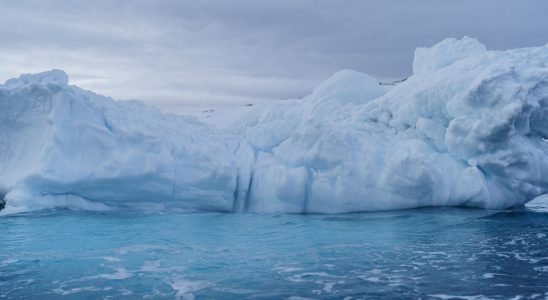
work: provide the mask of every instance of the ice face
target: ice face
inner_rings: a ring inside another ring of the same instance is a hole
[[[281,207],[286,210],[288,195],[292,200],[292,212],[347,212],[367,210],[410,208],[424,206],[470,206],[490,208],[504,208],[522,204],[546,191],[548,180],[547,108],[548,100],[548,47],[521,49],[499,52],[488,51],[474,39],[466,38],[460,40],[448,39],[429,49],[417,49],[414,67],[416,74],[378,98],[374,92],[379,86],[365,80],[356,85],[351,102],[346,100],[349,94],[342,84],[326,84],[333,89],[318,89],[296,108],[294,104],[259,112],[250,118],[255,122],[242,122],[234,128],[235,132],[245,135],[259,150],[257,165],[264,166],[255,170],[261,179],[253,182],[250,208],[259,211],[267,211]],[[263,140],[273,132],[287,132],[285,136],[274,136],[270,142]],[[284,123],[290,124],[290,130],[277,130]],[[348,75],[343,82],[359,82]],[[337,73],[328,83],[342,77]],[[295,204],[295,200],[301,201],[301,206]]]
[[[57,70],[10,80],[0,87],[0,194],[5,194],[7,212],[63,206],[85,209],[110,209],[114,207],[135,207],[147,209],[194,209],[231,211],[305,213],[335,213],[410,208],[428,206],[468,206],[499,209],[523,204],[548,190],[548,46],[504,51],[489,51],[475,39],[465,38],[460,40],[447,39],[432,47],[417,49],[413,66],[414,73],[408,80],[390,88],[383,87],[369,75],[347,70],[338,72],[303,99],[263,106],[250,112],[225,131],[202,124],[194,118],[163,114],[138,102],[120,102],[68,85],[66,73]]]
[[[6,194],[7,211],[22,211],[57,206],[67,206],[88,209],[105,209],[109,206],[135,206],[151,208],[180,207],[188,209],[232,210],[236,185],[240,169],[237,158],[246,158],[242,153],[246,144],[242,139],[202,124],[193,118],[164,114],[139,102],[120,102],[68,85],[66,73],[53,71],[12,79],[0,88],[0,140],[0,194]]]

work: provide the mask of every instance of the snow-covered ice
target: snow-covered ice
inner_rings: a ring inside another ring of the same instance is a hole
[[[58,70],[12,79],[0,86],[0,194],[6,197],[6,213],[62,206],[84,209],[109,209],[120,207],[151,209],[195,209],[229,211],[308,213],[333,213],[410,208],[428,206],[467,206],[499,209],[523,204],[548,191],[548,46],[500,51],[489,51],[474,38],[447,39],[430,48],[416,49],[412,77],[394,87],[381,86],[372,76],[348,70],[338,72],[303,99],[278,102],[254,108],[226,130],[201,123],[195,118],[162,113],[139,102],[115,101],[68,84],[68,75]]]
[[[6,211],[21,211],[58,206],[66,206],[84,209],[106,209],[110,206],[132,206],[159,209],[174,207],[228,211],[232,210],[233,200],[239,172],[245,171],[238,159],[252,160],[252,152],[248,158],[242,152],[247,143],[240,138],[198,122],[195,118],[164,114],[139,102],[119,102],[67,84],[68,78],[64,71],[55,70],[33,75],[24,75],[17,79],[7,81],[0,89],[0,140],[0,194],[5,194],[7,204]]]

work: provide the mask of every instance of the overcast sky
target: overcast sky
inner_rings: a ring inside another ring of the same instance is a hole
[[[37,72],[55,68],[65,69],[71,78],[71,83],[119,99],[141,99],[170,111],[180,111],[186,105],[244,104],[269,99],[295,98],[309,94],[316,85],[337,70],[348,68],[368,73],[380,80],[398,79],[410,75],[414,48],[418,46],[430,46],[446,37],[460,37],[467,35],[478,38],[491,50],[543,45],[548,42],[548,0],[486,1],[471,0],[455,1],[431,0],[424,1],[309,0],[165,0],[133,1],[112,0],[94,1],[47,0],[0,0],[0,82],[23,73]]]

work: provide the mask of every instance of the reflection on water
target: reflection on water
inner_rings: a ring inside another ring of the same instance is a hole
[[[271,215],[206,213],[184,214],[103,214],[63,211],[52,211],[0,218],[0,298],[79,299],[111,298],[118,299],[150,298],[209,299],[323,299],[404,298],[448,299],[459,296],[468,299],[496,298],[507,299],[516,297],[544,299],[548,297],[548,206],[542,201],[520,210],[494,211],[448,208],[340,215]]]

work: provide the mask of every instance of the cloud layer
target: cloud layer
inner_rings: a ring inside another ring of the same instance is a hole
[[[186,105],[240,104],[270,99],[294,98],[308,94],[317,83],[339,69],[348,68],[366,72],[380,79],[395,79],[407,76],[411,71],[413,51],[418,46],[429,46],[446,37],[474,36],[493,49],[500,49],[542,45],[548,42],[548,2],[540,0],[504,1],[436,1],[286,0],[224,0],[185,1],[167,0],[116,1],[19,0],[2,2],[0,13],[0,81],[25,73],[61,68],[71,74],[71,83],[122,99],[142,99],[170,111],[182,111]]]

